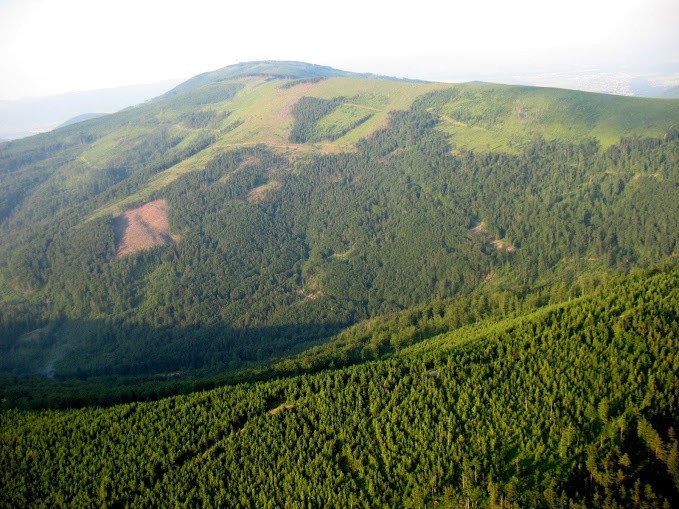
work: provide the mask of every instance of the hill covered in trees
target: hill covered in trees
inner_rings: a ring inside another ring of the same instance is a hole
[[[0,413],[1,505],[65,507],[98,505],[272,507],[289,506],[366,507],[378,505],[406,507],[440,506],[549,507],[671,507],[676,505],[679,486],[676,407],[679,396],[679,319],[679,271],[669,268],[617,278],[592,293],[513,318],[485,320],[383,355],[379,360],[313,374],[298,374],[270,381],[239,384],[150,403],[134,403],[106,409],[31,412],[7,411]]]

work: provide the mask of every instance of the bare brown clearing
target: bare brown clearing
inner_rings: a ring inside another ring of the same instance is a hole
[[[485,228],[485,224],[483,221],[479,223],[471,229],[472,232],[480,234],[484,234],[486,233]]]
[[[516,249],[512,246],[511,246],[504,241],[499,239],[496,239],[492,241],[492,243],[498,250],[504,250],[508,252],[512,252]]]
[[[323,292],[319,290],[315,291],[306,295],[305,296],[303,300],[313,300],[319,298],[323,296]]]
[[[169,232],[169,225],[167,215],[167,202],[163,199],[158,199],[126,212],[115,218],[113,223],[116,249],[116,258],[156,246],[169,244],[173,239],[177,240]]]
[[[499,250],[503,250],[509,252],[514,252],[515,248],[507,243],[506,241],[499,239],[493,239],[491,235],[487,231],[485,228],[485,223],[482,221],[475,226],[469,230],[482,236]]]

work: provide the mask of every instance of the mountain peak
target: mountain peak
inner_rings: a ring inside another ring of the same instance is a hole
[[[336,69],[332,67],[296,61],[286,61],[265,60],[244,62],[231,65],[212,71],[200,74],[179,85],[165,95],[172,96],[201,86],[206,84],[249,77],[268,77],[274,79],[332,78],[339,77],[375,78],[400,81],[424,83],[424,81],[398,78],[368,73],[358,73]]]
[[[169,92],[168,95],[174,95],[209,83],[255,76],[265,76],[280,79],[322,78],[356,76],[370,76],[366,74],[360,74],[339,70],[331,67],[295,61],[281,61],[266,60],[262,61],[253,61],[234,64],[212,71],[200,74],[179,85]]]

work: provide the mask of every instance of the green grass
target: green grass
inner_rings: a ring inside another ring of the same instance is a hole
[[[200,111],[212,111],[223,120],[205,129],[190,129],[178,124],[179,115],[175,109],[186,111],[196,109],[189,97],[192,92],[148,105],[154,121],[168,127],[172,135],[183,138],[177,149],[190,143],[198,134],[208,132],[217,138],[216,143],[154,176],[145,186],[129,196],[99,209],[92,217],[119,213],[130,205],[149,198],[182,175],[203,169],[218,154],[245,146],[264,144],[295,159],[309,154],[330,153],[353,150],[357,142],[387,125],[390,112],[408,109],[418,97],[431,103],[429,110],[440,119],[439,129],[448,134],[453,148],[519,153],[537,136],[576,142],[596,137],[604,148],[616,142],[621,136],[642,135],[661,136],[679,121],[679,100],[647,99],[604,95],[557,89],[472,83],[468,84],[412,83],[372,78],[338,77],[284,87],[293,80],[268,80],[263,77],[246,77],[237,81],[242,87],[233,95],[234,82],[223,82],[225,100],[200,104]],[[345,97],[345,103],[318,122],[319,137],[334,140],[302,144],[290,143],[289,135],[293,122],[291,107],[304,95],[325,99]],[[140,127],[121,126],[94,143],[82,153],[81,159],[93,167],[105,167],[118,153],[129,149],[152,129],[142,122]],[[219,83],[197,88],[196,94],[208,89],[209,96],[220,98]]]
[[[440,129],[451,135],[451,142],[459,149],[498,150],[517,153],[538,134],[548,140],[557,139],[576,142],[593,138],[598,139],[603,148],[615,143],[622,137],[638,135],[649,136],[662,136],[675,124],[679,123],[679,101],[666,99],[650,99],[607,95],[559,89],[485,84],[463,84],[450,87],[430,110],[441,118]]]
[[[114,158],[117,156],[117,152],[124,148],[142,140],[152,129],[147,127],[127,126],[121,129],[118,129],[92,143],[87,149],[83,151],[80,157],[85,163],[91,166],[104,167]]]
[[[375,111],[365,107],[352,104],[343,104],[319,121],[317,128],[320,137],[333,140],[342,136],[375,114]]]
[[[157,174],[144,188],[129,196],[99,209],[90,218],[119,214],[131,205],[149,198],[155,193],[180,177],[190,172],[203,170],[210,161],[219,154],[239,147],[265,144],[277,150],[288,153],[321,153],[351,150],[356,143],[387,124],[389,111],[408,109],[414,100],[420,95],[447,86],[442,84],[416,84],[377,79],[334,78],[287,88],[280,87],[289,81],[272,81],[256,77],[243,79],[244,86],[232,99],[201,107],[222,114],[231,113],[221,123],[217,132],[218,140],[206,149]],[[291,108],[302,97],[307,95],[327,99],[339,96],[345,96],[351,98],[336,116],[323,119],[324,129],[344,131],[367,113],[373,114],[370,118],[335,141],[298,145],[289,142],[288,138],[293,120]],[[117,131],[93,145],[92,154],[88,151],[85,156],[89,162],[93,159],[99,163],[120,144],[120,140],[130,136],[128,131],[121,132]],[[177,118],[161,109],[155,116],[173,123]],[[228,130],[236,122],[241,123],[236,129]],[[154,105],[156,111],[161,107]]]
[[[334,78],[325,80],[317,84],[307,95],[327,99],[339,96],[344,96],[348,98],[348,103],[362,106],[369,112],[375,112],[371,118],[332,143],[333,148],[351,149],[360,140],[369,136],[378,129],[387,125],[390,111],[409,109],[415,99],[423,94],[448,87],[450,85],[431,83],[407,83],[387,80],[373,79]]]

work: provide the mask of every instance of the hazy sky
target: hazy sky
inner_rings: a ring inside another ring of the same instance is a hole
[[[581,65],[617,67],[671,63],[679,73],[679,0],[578,0],[560,1],[538,0],[419,0],[414,2],[355,0],[324,2],[317,0],[237,1],[107,0],[0,0],[0,99],[39,96],[188,77],[241,61],[269,59],[299,60],[351,70],[446,81],[507,72],[536,72],[545,67],[563,68]]]

